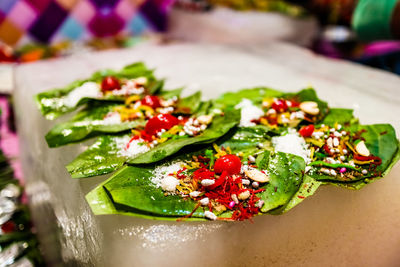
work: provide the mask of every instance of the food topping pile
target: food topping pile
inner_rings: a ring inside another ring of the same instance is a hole
[[[177,194],[184,198],[190,198],[198,203],[194,211],[200,207],[204,208],[204,216],[209,219],[213,220],[217,219],[217,214],[227,211],[231,212],[229,217],[218,218],[220,220],[243,220],[248,219],[259,213],[264,202],[255,194],[265,191],[259,187],[269,182],[269,178],[267,174],[264,170],[258,170],[253,160],[248,162],[244,165],[241,158],[234,154],[229,154],[230,148],[220,148],[214,144],[215,154],[214,150],[206,150],[204,155],[193,156],[191,160],[180,163],[179,169],[169,173],[164,172],[159,182],[166,195],[171,194]]]
[[[276,98],[265,98],[262,103],[262,109],[253,106],[252,102],[246,99],[242,100],[242,102],[235,107],[242,108],[242,116],[244,121],[250,121],[241,126],[250,126],[260,124],[275,128],[279,126],[283,126],[296,127],[300,122],[304,120],[312,123],[316,122],[320,111],[316,102],[312,101],[307,101],[299,102],[294,98],[290,99]]]
[[[126,145],[125,150],[129,150],[132,144],[146,145],[151,148],[155,147],[157,145],[172,139],[173,140],[197,136],[204,132],[212,121],[212,115],[202,115],[198,117],[189,117],[181,116],[175,117],[174,115],[161,113],[152,117],[148,120],[143,130],[136,129],[131,131],[133,135]]]
[[[142,99],[140,95],[134,95],[127,98],[124,105],[119,106],[114,108],[114,111],[106,114],[105,119],[119,114],[121,122],[132,121],[136,119],[148,119],[152,118],[156,114],[167,114],[173,113],[176,109],[177,97],[172,97],[171,99],[165,100],[159,96],[151,95],[145,95]]]
[[[331,128],[323,123],[319,128],[315,128],[314,125],[304,126],[299,130],[299,134],[304,137],[306,142],[310,145],[311,155],[312,161],[306,169],[306,172],[312,173],[316,171],[327,176],[333,176],[342,180],[354,180],[359,177],[368,175],[373,176],[378,176],[381,174],[375,172],[376,167],[383,163],[380,157],[372,155],[365,144],[365,139],[360,136],[364,131],[353,134],[343,129],[342,125],[338,124]]]

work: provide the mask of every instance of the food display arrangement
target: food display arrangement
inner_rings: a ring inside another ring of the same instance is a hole
[[[115,172],[111,177],[99,185],[85,197],[95,214],[121,214],[152,219],[185,221],[202,220],[216,220],[233,221],[251,219],[254,215],[284,213],[315,193],[320,185],[334,185],[350,189],[358,189],[386,175],[400,157],[399,143],[394,128],[388,124],[362,125],[350,109],[334,108],[318,98],[314,89],[308,88],[295,93],[287,93],[263,87],[247,89],[226,93],[214,100],[202,101],[200,91],[185,97],[181,97],[182,88],[166,90],[162,80],[156,78],[151,70],[142,63],[133,63],[119,71],[105,70],[94,73],[90,78],[73,82],[66,87],[41,93],[36,96],[36,101],[43,115],[51,120],[70,112],[78,111],[71,120],[55,125],[45,137],[50,148],[84,141],[93,137],[97,138],[91,146],[65,167],[73,178],[84,178]]]

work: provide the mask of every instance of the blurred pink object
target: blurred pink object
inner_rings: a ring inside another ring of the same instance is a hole
[[[365,56],[377,56],[388,53],[398,51],[400,50],[400,42],[398,41],[377,41],[379,42],[374,42],[369,44],[365,46],[364,55]]]
[[[3,151],[6,156],[10,159],[10,163],[14,170],[14,175],[23,185],[23,178],[21,166],[19,159],[19,146],[18,137],[15,133],[11,131],[8,124],[8,120],[10,116],[10,107],[6,96],[0,96],[1,121],[0,128],[0,147]]]

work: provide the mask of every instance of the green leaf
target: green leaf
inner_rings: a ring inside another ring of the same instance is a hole
[[[284,94],[282,92],[272,89],[263,87],[259,87],[257,88],[247,89],[243,89],[236,92],[229,92],[222,95],[215,100],[215,103],[220,106],[234,106],[241,102],[244,98],[251,100],[253,103],[257,104],[261,104],[264,98],[269,97],[280,97]]]
[[[175,113],[187,114],[191,114],[195,113],[200,106],[201,100],[201,92],[199,91],[187,97],[180,99],[179,100],[177,104],[177,109]]]
[[[229,109],[231,110],[226,110],[223,116],[220,115],[214,116],[212,123],[209,126],[203,133],[197,136],[185,139],[169,140],[159,145],[147,152],[136,157],[132,159],[128,159],[127,162],[132,164],[136,164],[149,163],[156,162],[179,151],[183,147],[194,144],[199,144],[210,143],[216,140],[220,137],[227,133],[230,129],[237,125],[240,119],[240,114],[237,110]]]
[[[114,203],[109,192],[105,189],[104,185],[114,180],[114,177],[122,173],[126,173],[126,168],[131,168],[129,167],[123,168],[112,177],[111,177],[99,185],[94,189],[86,195],[86,199],[92,211],[96,215],[109,215],[113,214],[118,215],[123,215],[144,218],[148,219],[163,220],[177,220],[173,217],[158,216],[129,207],[125,205],[119,205]],[[190,221],[203,220],[198,218],[191,218],[185,219]]]
[[[148,77],[148,87],[149,93],[154,94],[161,89],[163,85],[163,81],[157,81],[153,75],[153,71],[148,69],[143,63],[139,62],[125,67],[121,70],[117,72],[113,70],[102,70],[95,73],[88,79],[75,81],[63,88],[50,90],[39,94],[34,97],[41,112],[47,119],[52,120],[62,115],[75,110],[80,106],[87,103],[90,99],[86,97],[79,100],[75,106],[68,106],[64,104],[64,99],[71,91],[89,81],[96,82],[100,82],[104,77],[112,75],[121,78],[133,79],[139,77]],[[118,97],[110,95],[101,99],[101,100],[124,101],[125,97]]]
[[[348,181],[339,180],[340,176],[335,177],[323,175],[317,173],[309,175],[320,181],[325,181],[333,184],[337,183],[337,185],[353,189],[359,189],[365,185],[385,176],[399,159],[400,147],[394,128],[389,124],[362,125],[354,124],[349,129],[352,134],[362,131],[361,137],[365,138],[365,143],[371,154],[382,159],[382,164],[377,167],[374,173],[367,174],[356,180]]]
[[[56,147],[76,142],[82,141],[86,139],[106,133],[117,133],[132,129],[143,128],[146,124],[146,120],[140,120],[112,123],[104,121],[105,116],[110,112],[113,112],[115,108],[123,105],[116,103],[106,103],[97,101],[91,103],[84,109],[78,113],[76,115],[72,120],[55,125],[45,137],[47,142],[50,147]],[[190,102],[190,105],[196,109],[200,106],[200,102],[201,94],[197,93],[182,99],[183,102]],[[176,90],[168,91],[163,91],[164,96],[173,97],[180,93],[180,89]]]
[[[117,143],[118,139],[130,136],[130,134],[112,136],[108,135],[102,136],[87,150],[81,154],[73,161],[67,165],[67,169],[73,178],[81,178],[99,175],[113,172],[122,166],[126,162],[134,164],[149,163],[159,161],[177,152],[185,146],[197,144],[211,143],[226,133],[237,124],[240,118],[240,113],[236,110],[227,110],[224,116],[216,116],[210,126],[201,134],[195,137],[182,139],[171,139],[159,145],[147,152],[139,155],[134,158],[127,158],[119,154]]]
[[[304,175],[303,180],[298,190],[297,191],[286,204],[276,209],[269,211],[270,214],[277,215],[284,213],[285,213],[299,204],[303,201],[308,197],[312,196],[323,182],[318,181],[311,177],[307,175]]]
[[[71,143],[78,142],[97,135],[107,133],[116,133],[145,126],[146,122],[145,120],[137,120],[124,122],[120,122],[116,124],[107,123],[104,118],[109,112],[113,112],[115,108],[122,105],[112,103],[114,104],[107,104],[96,102],[91,104],[79,113],[70,121],[58,124],[57,124],[47,133],[45,137],[49,147],[57,147]]]
[[[126,135],[109,136],[111,135],[105,135],[99,137],[96,142],[85,151],[79,155],[79,156],[66,166],[67,170],[71,174],[72,178],[81,178],[100,175],[106,174],[114,171],[122,167],[126,160],[126,158],[122,156],[117,153],[116,144],[116,139]]]
[[[353,116],[353,110],[351,109],[331,108],[328,113],[321,122],[321,124],[323,124],[333,126],[337,123],[344,125],[350,123],[354,123],[358,120]]]
[[[109,181],[103,186],[110,194],[114,203],[120,204],[144,212],[162,216],[168,216],[181,217],[190,214],[194,209],[196,205],[196,202],[184,199],[180,196],[174,195],[165,196],[161,188],[157,188],[151,181],[153,174],[153,167],[138,167],[130,166],[124,168]],[[198,209],[193,215],[192,217],[204,217],[202,209]]]
[[[324,101],[320,100],[317,95],[315,90],[312,88],[306,88],[308,89],[304,89],[299,92],[295,93],[288,93],[284,95],[284,98],[289,99],[293,98],[297,100],[299,102],[309,101],[313,101],[317,103],[319,108],[320,112],[317,117],[317,121],[319,121],[323,119],[328,113],[329,109],[328,108],[328,104]]]
[[[258,194],[259,197],[265,202],[261,210],[264,213],[279,207],[285,205],[299,189],[303,179],[303,172],[305,168],[305,161],[300,157],[292,154],[288,154],[280,152],[274,154],[268,151],[266,151],[260,160],[258,158],[258,169],[267,170],[270,180],[267,184],[262,187],[265,191]]]

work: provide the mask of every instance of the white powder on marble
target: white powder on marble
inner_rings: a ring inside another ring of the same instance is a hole
[[[130,143],[131,137],[129,136],[123,136],[125,137],[120,137],[115,139],[117,150],[118,148],[118,154],[125,157],[132,158],[136,157],[138,155],[146,152],[150,150],[150,148],[145,144],[143,140],[140,139],[136,140],[132,140]],[[129,142],[129,147],[128,145]]]
[[[297,155],[303,158],[307,164],[311,161],[310,156],[310,151],[308,148],[308,146],[303,138],[293,129],[289,129],[289,131],[285,134],[281,136],[275,137],[272,138],[272,143],[276,152],[277,151]]]
[[[260,108],[254,105],[251,100],[247,99],[243,99],[240,103],[235,106],[236,109],[241,109],[241,120],[239,125],[243,127],[256,126],[254,125],[256,124],[251,121],[259,119],[260,117],[264,115],[264,111]]]
[[[94,82],[85,82],[80,86],[71,91],[64,99],[63,101],[64,105],[65,105],[69,107],[75,107],[82,98],[97,98],[101,96],[101,94],[100,85]]]

